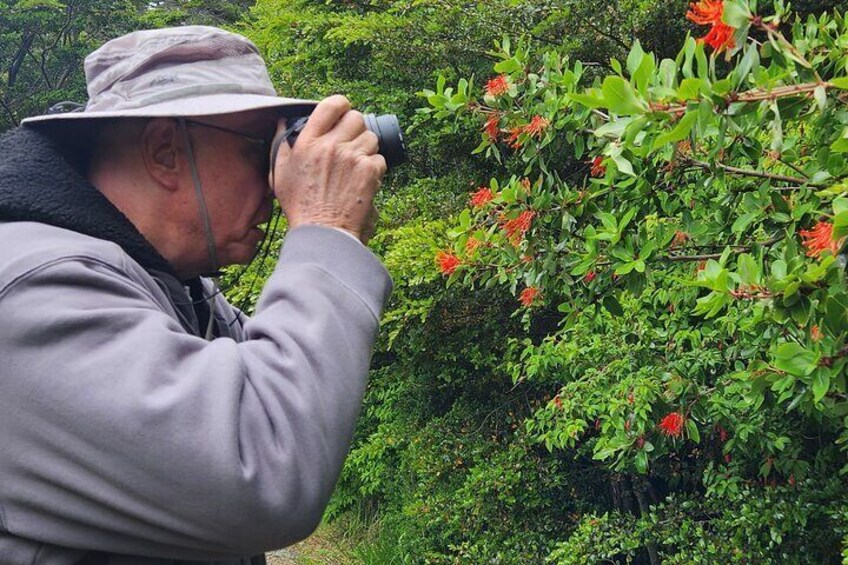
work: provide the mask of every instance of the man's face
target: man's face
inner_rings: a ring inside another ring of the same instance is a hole
[[[187,126],[208,211],[220,266],[247,263],[252,259],[264,235],[258,226],[268,221],[272,211],[272,193],[268,184],[267,148],[243,136],[269,141],[276,130],[277,122],[276,113],[268,109],[223,116],[194,118]],[[209,261],[199,202],[195,198],[194,202],[186,202],[187,208],[196,210],[196,221],[191,222],[191,240],[198,244],[196,252]],[[233,131],[225,131],[212,127],[203,127],[202,123]]]

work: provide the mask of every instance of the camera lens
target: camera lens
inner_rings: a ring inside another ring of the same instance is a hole
[[[364,114],[365,127],[377,135],[379,146],[378,152],[385,158],[388,167],[393,167],[405,161],[406,157],[406,152],[401,129],[397,117],[392,114],[379,115],[371,114]]]
[[[378,139],[378,152],[384,157],[389,168],[396,166],[404,162],[407,156],[401,129],[396,115],[390,114],[378,115],[366,113],[363,117],[367,129],[375,133]],[[288,127],[285,133],[285,138],[291,147],[293,146],[300,132],[306,124],[308,117],[290,118]]]

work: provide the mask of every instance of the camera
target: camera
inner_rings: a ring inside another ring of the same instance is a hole
[[[407,156],[401,129],[396,115],[390,114],[377,115],[373,114],[364,114],[363,118],[367,129],[377,135],[379,145],[378,152],[385,158],[387,166],[391,168],[404,162]],[[289,119],[289,124],[283,136],[289,144],[289,147],[293,146],[299,134],[307,122],[309,116],[301,116]]]

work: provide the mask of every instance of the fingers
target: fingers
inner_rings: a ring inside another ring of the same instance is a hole
[[[377,135],[363,127],[363,131],[351,142],[356,146],[362,150],[365,155],[373,155],[377,153],[379,149],[379,141]]]
[[[346,140],[355,138],[364,128],[364,120],[359,112],[351,110],[350,102],[344,96],[334,95],[323,100],[318,104],[310,115],[301,137],[308,139],[317,138],[332,132]]]

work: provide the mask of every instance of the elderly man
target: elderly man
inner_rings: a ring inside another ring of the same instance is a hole
[[[9,564],[262,562],[262,552],[302,540],[316,528],[340,472],[359,410],[378,321],[391,284],[386,271],[365,246],[376,219],[372,202],[386,168],[376,138],[343,96],[333,96],[319,103],[276,97],[256,47],[241,36],[206,26],[137,32],[109,42],[85,60],[89,99],[84,111],[31,118],[0,141],[0,350],[0,563]],[[276,268],[264,288],[254,317],[248,320],[226,302],[206,277],[225,265],[248,262],[256,254],[274,197],[278,199],[290,225]],[[282,143],[269,176],[269,142],[290,116],[312,113],[296,144]]]

